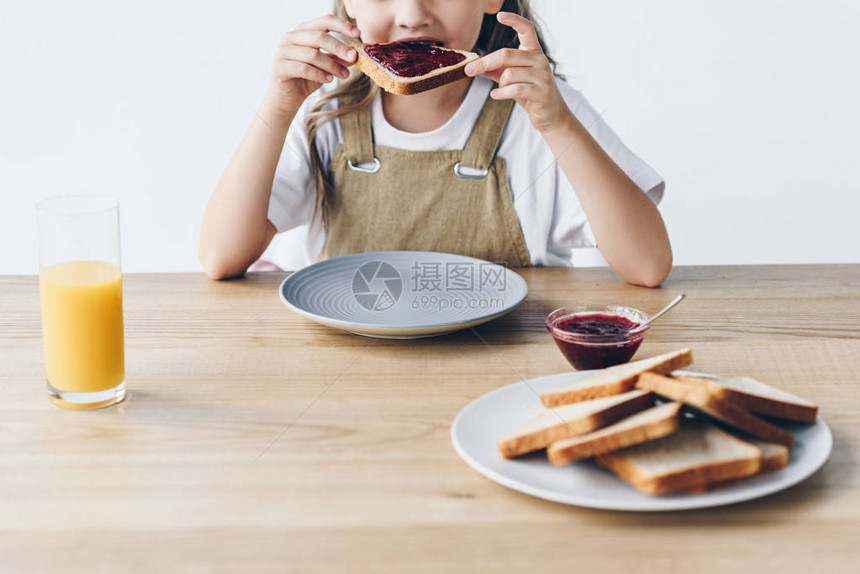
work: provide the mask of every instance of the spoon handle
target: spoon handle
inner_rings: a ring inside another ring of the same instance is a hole
[[[684,294],[680,294],[674,299],[664,308],[652,317],[646,324],[649,324],[670,310],[683,300],[687,296]]]

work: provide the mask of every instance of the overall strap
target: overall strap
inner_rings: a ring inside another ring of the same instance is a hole
[[[370,105],[340,117],[343,136],[343,145],[346,159],[353,164],[359,164],[370,163],[374,161],[374,153]],[[345,102],[347,105],[352,102]]]
[[[464,149],[461,163],[464,166],[481,170],[487,170],[494,158],[504,130],[514,105],[514,100],[494,100],[488,96]]]

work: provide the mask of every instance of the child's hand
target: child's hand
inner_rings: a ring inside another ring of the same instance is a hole
[[[267,98],[267,103],[275,107],[275,112],[290,115],[294,115],[306,98],[324,83],[331,82],[335,75],[345,79],[349,74],[348,68],[356,59],[357,55],[353,49],[333,36],[328,32],[338,32],[350,38],[359,38],[360,31],[350,23],[333,15],[326,15],[302,24],[292,31],[284,35],[275,53]]]
[[[500,85],[489,94],[495,99],[513,99],[527,110],[532,125],[543,134],[548,133],[572,115],[557,87],[550,63],[543,53],[532,23],[519,15],[508,12],[498,12],[497,17],[499,22],[512,28],[518,33],[520,44],[519,49],[506,48],[495,51],[467,65],[465,71],[467,76],[485,75]]]

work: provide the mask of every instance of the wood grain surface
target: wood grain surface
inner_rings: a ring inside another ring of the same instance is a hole
[[[524,269],[531,294],[518,310],[484,326],[433,339],[397,341],[362,338],[319,326],[286,310],[276,292],[284,274],[259,274],[216,284],[201,274],[126,275],[124,284],[128,399],[122,405],[95,411],[67,411],[49,404],[45,391],[37,277],[0,276],[0,385],[0,572],[128,573],[337,572],[556,572],[574,569],[590,572],[852,572],[860,562],[860,475],[860,266],[677,267],[660,290],[627,286],[609,269]],[[681,291],[689,298],[655,325],[636,357],[641,358],[690,345],[696,371],[755,377],[817,402],[834,433],[834,452],[824,468],[803,484],[764,499],[716,509],[662,514],[641,514],[580,509],[532,498],[491,482],[460,461],[449,441],[450,422],[465,404],[491,390],[520,380],[570,370],[542,323],[552,308],[585,303],[622,304],[654,312]]]

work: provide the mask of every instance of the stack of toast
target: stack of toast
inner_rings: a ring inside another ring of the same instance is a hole
[[[818,407],[813,403],[750,378],[723,379],[673,376],[672,372],[692,364],[691,349],[683,349],[652,358],[604,369],[541,395],[546,410],[533,420],[498,443],[502,457],[511,458],[544,449],[551,464],[562,465],[591,458],[642,492],[655,495],[680,490],[703,492],[720,484],[784,467],[788,464],[793,435],[762,417],[806,423],[815,423]]]

